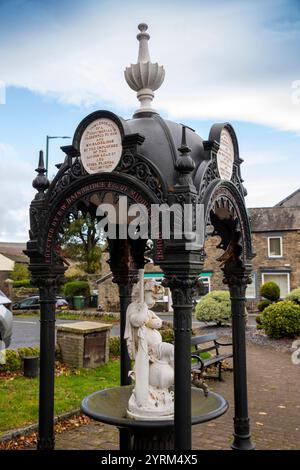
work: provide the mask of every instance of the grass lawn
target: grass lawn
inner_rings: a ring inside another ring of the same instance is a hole
[[[97,321],[104,323],[119,323],[119,319],[112,315],[104,315],[102,316],[90,314],[86,314],[80,311],[79,312],[66,310],[62,311],[56,312],[56,319],[67,320],[72,320],[76,321],[80,320]],[[16,313],[16,311],[13,311],[15,318],[28,318],[30,317],[39,318],[41,312],[30,310],[32,311],[27,311],[23,313]]]
[[[57,415],[80,407],[80,403],[85,396],[97,390],[113,386],[119,385],[119,361],[110,361],[110,362],[96,369],[79,369],[66,375],[61,375],[55,378],[55,415]],[[17,376],[12,379],[0,378],[0,435],[8,430],[24,426],[32,423],[36,423],[38,418],[38,379],[31,379],[21,376]]]

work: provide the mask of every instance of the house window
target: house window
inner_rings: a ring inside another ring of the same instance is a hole
[[[251,277],[252,279],[252,283],[247,285],[246,294],[246,298],[248,299],[252,299],[256,298],[256,277],[255,273],[252,273]]]
[[[205,293],[204,295],[210,292],[211,288],[210,281],[210,277],[201,276],[200,278],[203,284]]]
[[[282,257],[282,237],[268,237],[268,256],[271,258],[275,258]]]
[[[269,282],[274,282],[279,286],[280,290],[280,298],[285,298],[286,296],[290,291],[290,273],[283,273],[277,272],[275,273],[262,273],[262,283]]]

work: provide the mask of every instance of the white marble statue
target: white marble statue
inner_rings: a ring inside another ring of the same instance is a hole
[[[130,358],[135,361],[134,367],[130,374],[135,383],[134,389],[128,403],[127,413],[129,417],[139,420],[145,420],[149,419],[153,420],[172,419],[174,415],[174,395],[170,388],[174,383],[174,345],[163,342],[160,332],[156,330],[162,326],[162,321],[150,308],[154,306],[157,298],[158,286],[153,280],[147,280],[144,285],[144,271],[140,269],[140,280],[138,286],[139,299],[131,303],[128,307],[126,315],[126,320],[125,337]]]

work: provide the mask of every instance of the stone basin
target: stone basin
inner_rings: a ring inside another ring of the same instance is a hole
[[[128,386],[117,387],[101,390],[93,393],[83,399],[81,406],[82,411],[88,416],[98,421],[120,427],[151,427],[155,428],[175,425],[173,420],[154,420],[150,421],[142,420],[134,420],[127,417],[126,412],[128,401],[131,395],[133,387],[130,385]],[[198,424],[212,420],[220,416],[226,412],[228,408],[228,403],[222,396],[213,392],[209,392],[206,398],[202,389],[192,387],[192,424]]]

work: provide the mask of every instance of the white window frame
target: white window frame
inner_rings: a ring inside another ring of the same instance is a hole
[[[265,275],[270,275],[274,276],[279,275],[287,275],[287,285],[288,295],[290,292],[290,272],[281,272],[277,271],[279,272],[263,272],[262,275],[262,283],[263,285],[265,281],[264,278]],[[279,298],[283,298],[285,297],[281,297]]]
[[[268,239],[268,257],[271,258],[282,258],[283,256],[283,243],[282,236],[269,236]],[[270,240],[275,238],[278,239],[280,239],[280,255],[271,255],[270,248]]]
[[[208,293],[211,292],[211,277],[209,276],[201,276],[198,278],[202,281],[206,280],[205,281],[205,284],[208,285]]]
[[[249,286],[252,285],[254,286],[254,296],[248,296],[247,293],[247,288],[246,291],[246,299],[256,299],[257,297],[257,293],[256,274],[254,271],[251,275],[252,277],[252,284],[249,284]]]

